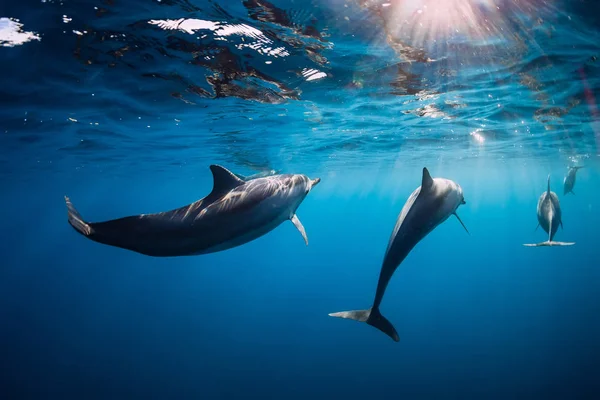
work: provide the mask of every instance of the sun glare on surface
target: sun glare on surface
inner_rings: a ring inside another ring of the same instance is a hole
[[[372,11],[382,19],[388,42],[394,45],[401,43],[401,52],[406,52],[406,46],[416,49],[425,49],[429,46],[435,46],[443,42],[464,40],[476,44],[497,44],[504,40],[520,40],[520,37],[515,37],[515,29],[519,31],[527,31],[535,25],[543,21],[544,12],[550,11],[551,15],[557,13],[552,0],[358,0],[361,7]],[[418,61],[419,55],[413,50],[413,59]],[[519,15],[527,17],[525,22]]]
[[[455,35],[465,35],[472,39],[484,38],[501,28],[502,19],[501,8],[496,0],[392,0],[384,7],[389,13],[386,17],[388,31],[395,36],[410,37],[412,45],[421,45],[426,42],[443,39]]]

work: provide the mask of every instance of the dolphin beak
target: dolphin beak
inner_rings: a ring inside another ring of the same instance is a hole
[[[319,178],[317,178],[311,181],[311,188],[315,186],[319,183],[320,183],[321,179]]]

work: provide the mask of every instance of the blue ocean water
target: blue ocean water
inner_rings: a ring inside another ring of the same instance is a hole
[[[25,1],[0,3],[0,218],[2,228],[0,282],[1,397],[8,399],[236,399],[240,398],[543,399],[592,399],[600,397],[600,276],[596,229],[600,224],[599,184],[600,8],[594,1],[434,0],[270,0],[159,0]],[[191,257],[155,258],[86,240],[68,225],[64,196],[68,195],[86,220],[97,221],[172,209],[203,198],[212,189],[211,163],[245,175],[271,170],[322,178],[297,211],[310,239],[308,247],[290,221],[250,243],[223,252]],[[400,333],[398,343],[368,325],[329,317],[330,312],[368,308],[372,302],[383,256],[398,214],[411,192],[420,185],[422,168],[461,184],[467,203],[458,210],[470,236],[452,216],[419,243],[396,271],[380,308]],[[522,247],[548,238],[537,226],[536,205],[548,177],[563,206],[563,226],[555,240],[575,242],[574,247]],[[570,165],[581,165],[573,195],[563,195],[563,179]]]

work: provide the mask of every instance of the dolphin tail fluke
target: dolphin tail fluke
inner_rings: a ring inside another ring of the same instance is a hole
[[[397,342],[399,341],[399,337],[393,325],[380,313],[379,309],[371,309],[364,310],[344,311],[341,312],[331,313],[328,316],[355,320],[360,322],[364,322],[378,329],[390,337]]]
[[[90,236],[93,232],[93,230],[89,224],[85,222],[79,213],[72,204],[69,198],[66,195],[65,197],[68,213],[68,221],[71,226],[81,234],[85,236]]]
[[[529,247],[540,247],[565,246],[570,246],[575,244],[575,242],[564,242],[550,241],[546,241],[544,242],[533,244],[523,244],[524,246]]]

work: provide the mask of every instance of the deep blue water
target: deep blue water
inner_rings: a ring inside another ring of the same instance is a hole
[[[404,399],[595,399],[600,397],[600,250],[595,232],[600,224],[600,122],[597,101],[600,96],[600,8],[594,1],[282,0],[42,1],[0,2],[0,218],[2,230],[0,273],[0,397],[8,399],[239,399],[377,398]],[[220,164],[242,175],[273,169],[322,179],[297,210],[309,238],[308,247],[290,221],[259,239],[227,251],[192,257],[155,258],[85,240],[68,225],[64,196],[68,195],[86,220],[95,221],[172,209],[206,196],[212,188],[211,164]],[[417,245],[393,276],[380,308],[401,335],[398,343],[368,325],[329,317],[327,313],[370,307],[384,253],[399,211],[412,191],[421,184],[421,168],[461,184],[467,203],[458,210],[471,235],[452,216]],[[536,204],[548,177],[561,202],[564,226],[554,239],[576,242],[572,247],[528,248],[521,244],[541,242],[548,237],[536,225]],[[569,165],[581,165],[573,195],[563,195],[563,179]]]

